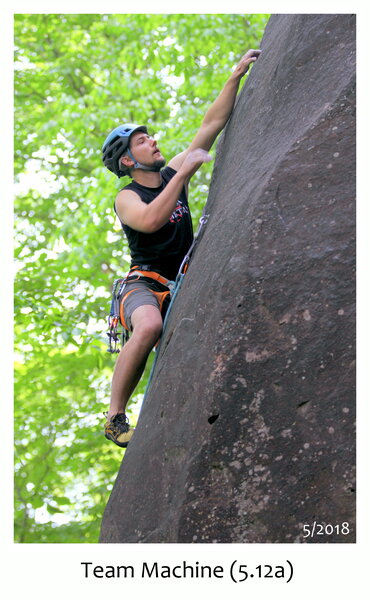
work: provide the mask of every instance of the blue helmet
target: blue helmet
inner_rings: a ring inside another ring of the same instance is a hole
[[[120,163],[120,158],[128,149],[130,136],[137,131],[142,131],[147,134],[148,132],[146,126],[140,126],[136,124],[125,124],[117,127],[109,134],[104,143],[102,149],[102,159],[105,166],[119,178],[125,175],[129,175],[129,169]],[[136,165],[141,166],[135,160]]]

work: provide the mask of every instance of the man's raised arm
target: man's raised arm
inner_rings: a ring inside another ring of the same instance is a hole
[[[232,112],[237,94],[241,78],[247,73],[250,64],[257,60],[261,51],[251,49],[244,55],[235,69],[227,81],[221,92],[215,101],[207,111],[204,118],[201,126],[192,142],[188,148],[170,160],[168,165],[177,171],[180,168],[189,151],[198,148],[208,151],[213,144],[216,138],[225,126]]]

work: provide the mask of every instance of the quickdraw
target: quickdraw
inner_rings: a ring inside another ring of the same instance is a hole
[[[112,289],[112,298],[109,316],[108,317],[108,330],[107,334],[108,338],[108,347],[107,351],[110,353],[118,353],[121,351],[118,347],[121,335],[121,345],[123,346],[129,338],[129,332],[123,327],[119,331],[120,319],[119,314],[120,302],[127,279],[128,278],[119,278],[114,281]]]
[[[198,231],[195,233],[193,241],[191,245],[180,266],[176,280],[176,282],[180,275],[186,273],[191,256],[198,241],[199,236],[205,224],[207,223],[209,215],[208,214],[202,216],[199,221]]]

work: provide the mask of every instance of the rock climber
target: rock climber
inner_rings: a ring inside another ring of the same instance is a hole
[[[207,111],[199,130],[188,148],[171,159],[167,166],[155,139],[148,132],[147,127],[134,124],[126,124],[116,127],[105,140],[102,151],[104,165],[118,177],[127,175],[133,180],[118,193],[114,204],[114,208],[128,241],[131,257],[131,263],[120,306],[120,316],[123,326],[133,333],[118,355],[112,379],[110,407],[106,415],[105,437],[121,447],[126,447],[133,434],[125,412],[128,401],[141,377],[149,354],[161,335],[163,318],[169,302],[169,282],[175,279],[182,261],[192,242],[193,236],[192,223],[188,203],[188,188],[189,180],[203,163],[212,160],[208,153],[218,135],[225,126],[232,112],[241,79],[247,72],[250,64],[258,59],[261,51],[251,49],[242,58],[215,101]]]

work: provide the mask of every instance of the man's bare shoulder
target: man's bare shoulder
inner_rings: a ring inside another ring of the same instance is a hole
[[[142,201],[139,195],[135,191],[128,189],[124,188],[117,193],[114,205],[116,210],[118,213],[127,206],[135,204],[143,202]]]
[[[138,194],[132,190],[122,189],[117,195],[115,201],[115,210],[121,222],[138,231],[146,232],[145,221],[145,215],[148,207],[146,203],[142,201],[142,200]]]
[[[115,203],[117,206],[117,202],[124,203],[127,201],[134,200],[141,200],[141,199],[138,193],[130,189],[123,188],[123,189],[118,192],[116,196]]]

